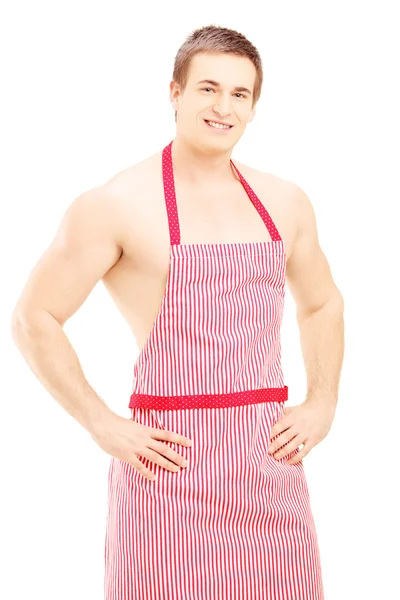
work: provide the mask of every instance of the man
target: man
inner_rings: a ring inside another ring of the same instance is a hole
[[[105,554],[105,600],[160,599],[195,600],[304,600],[324,598],[317,538],[301,459],[328,434],[335,411],[343,349],[343,302],[318,241],[314,214],[309,199],[297,185],[230,159],[233,148],[253,118],[262,83],[261,60],[255,47],[240,33],[210,25],[192,33],[177,53],[170,95],[177,122],[175,139],[158,153],[116,175],[104,185],[85,192],[68,207],[54,241],[35,266],[13,314],[14,339],[33,371],[51,394],[89,432],[100,447],[110,455],[109,504]],[[77,357],[62,329],[101,278],[135,335],[140,351],[134,367],[129,419],[113,413],[85,380]],[[299,406],[283,407],[288,395],[280,363],[280,328],[286,279],[295,300],[308,384],[306,400]]]

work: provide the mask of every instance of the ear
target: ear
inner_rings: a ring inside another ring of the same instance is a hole
[[[170,83],[170,101],[175,111],[179,110],[178,109],[178,98],[180,94],[180,90],[179,86],[176,82],[172,80]]]

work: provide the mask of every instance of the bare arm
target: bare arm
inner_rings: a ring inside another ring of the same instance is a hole
[[[302,350],[307,374],[307,398],[322,399],[334,410],[337,400],[340,374],[344,351],[344,321],[343,317],[344,305],[343,298],[333,279],[329,265],[319,243],[315,215],[310,201],[304,192],[296,185],[293,208],[297,217],[298,229],[293,251],[287,262],[287,276],[288,286],[296,303]]]
[[[63,329],[63,325],[81,306],[95,285],[110,268],[118,261],[122,251],[119,239],[116,211],[110,193],[104,188],[95,188],[84,193],[72,202],[62,219],[55,238],[36,264],[17,303],[12,316],[12,333],[14,341],[33,372],[58,403],[85,428],[90,432],[104,418],[113,413],[91,387],[85,378],[78,358]]]

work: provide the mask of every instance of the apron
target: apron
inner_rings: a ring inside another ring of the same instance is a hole
[[[128,463],[112,456],[108,479],[108,511],[105,548],[105,600],[320,600],[324,598],[318,543],[302,461],[292,465],[287,462],[299,449],[278,460],[268,454],[271,428],[283,415],[284,402],[289,398],[281,366],[280,329],[284,304],[286,259],[284,243],[267,211],[234,164],[230,162],[271,236],[271,242],[219,243],[181,243],[172,164],[172,141],[162,152],[162,171],[171,245],[168,277],[161,305],[147,340],[134,365],[132,393],[129,404],[133,420],[149,427],[169,430],[193,440],[191,448],[163,441],[188,460],[188,466],[174,473],[142,457],[142,462],[156,474],[155,482],[147,479]]]

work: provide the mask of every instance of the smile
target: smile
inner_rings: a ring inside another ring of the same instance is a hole
[[[225,131],[230,129],[234,126],[226,124],[222,124],[209,120],[204,120],[208,127],[215,129],[222,130],[223,130]]]

